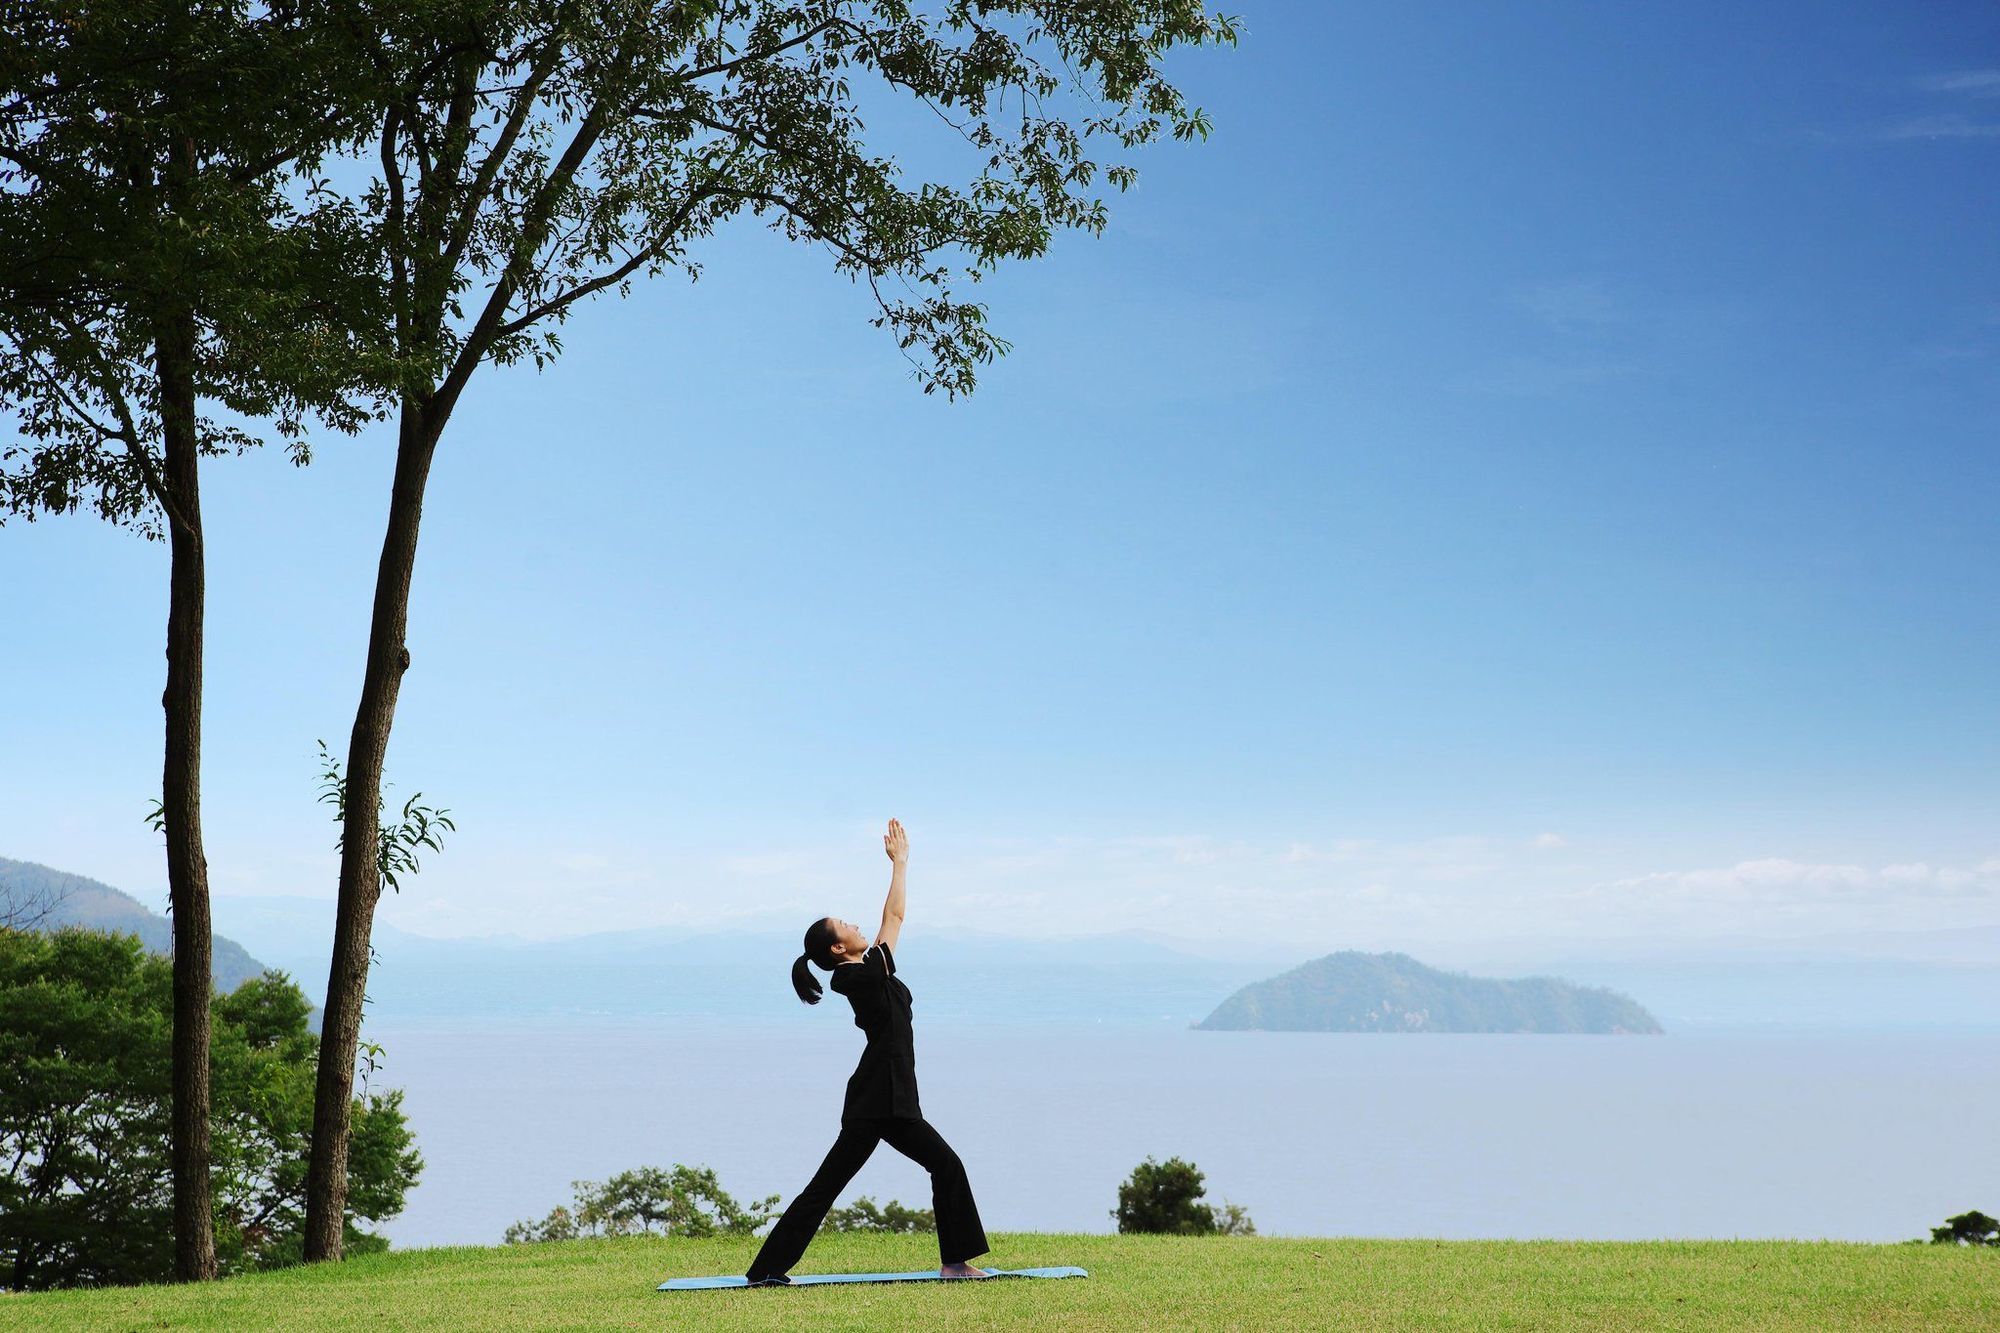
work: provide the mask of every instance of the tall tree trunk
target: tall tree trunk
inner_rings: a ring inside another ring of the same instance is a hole
[[[200,780],[205,578],[199,490],[194,377],[196,330],[193,310],[178,300],[156,317],[155,344],[171,554],[162,795],[169,889],[173,915],[172,1160],[176,1277],[184,1282],[216,1278],[210,1176],[210,1020],[212,953],[210,902],[201,824]],[[192,168],[192,148],[180,141],[173,146],[167,177],[169,200],[185,185]]]
[[[432,420],[425,404],[406,402],[402,410],[396,468],[387,529],[379,564],[363,686],[348,750],[340,880],[332,958],[323,1014],[312,1142],[308,1173],[304,1257],[308,1262],[340,1259],[343,1251],[351,1102],[374,913],[382,886],[378,864],[379,810],[384,762],[402,679],[411,662],[405,641],[409,598],[427,475],[443,421]]]

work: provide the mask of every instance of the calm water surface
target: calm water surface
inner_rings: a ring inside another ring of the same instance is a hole
[[[2000,1166],[1991,1113],[2000,1102],[2000,1036],[1987,1034],[1765,1033],[1635,1037],[1213,1033],[1152,1027],[920,1028],[917,1051],[925,1112],[966,1161],[988,1230],[1112,1231],[1117,1185],[1144,1156],[1183,1156],[1205,1171],[1210,1200],[1244,1204],[1262,1234],[1475,1238],[1792,1237],[1876,1241],[1908,1239],[1970,1207],[2000,1214]],[[736,1198],[793,1197],[836,1135],[843,1086],[862,1044],[846,1015],[818,1009],[781,1024],[569,1022],[534,1026],[369,1028],[388,1056],[376,1086],[401,1086],[427,1167],[405,1213],[384,1228],[396,1246],[496,1243],[508,1225],[571,1201],[571,1183],[643,1165],[708,1165]],[[884,1145],[845,1194],[929,1206],[928,1176]]]

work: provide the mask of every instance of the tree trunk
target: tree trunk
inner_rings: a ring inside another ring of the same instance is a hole
[[[409,598],[427,475],[442,424],[425,411],[436,401],[404,403],[388,524],[379,564],[363,686],[348,750],[340,880],[331,965],[324,1005],[307,1194],[304,1257],[308,1262],[341,1259],[343,1250],[351,1103],[374,912],[382,888],[378,860],[380,799],[385,757],[402,677],[411,662],[405,642]]]
[[[192,310],[181,304],[162,312],[156,323],[155,344],[171,555],[166,684],[163,696],[165,735],[162,798],[173,934],[172,1157],[176,1278],[185,1282],[216,1278],[210,1177],[210,1018],[212,958],[210,903],[201,825],[200,778],[205,580],[199,492],[194,382],[195,322]],[[186,168],[181,149],[175,149],[176,166]]]

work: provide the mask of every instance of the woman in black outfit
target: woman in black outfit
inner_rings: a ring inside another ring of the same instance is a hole
[[[808,961],[831,973],[829,986],[848,998],[868,1044],[848,1081],[839,1136],[809,1184],[792,1202],[768,1236],[745,1276],[754,1284],[784,1284],[840,1192],[883,1140],[921,1165],[931,1174],[943,1278],[983,1279],[990,1275],[966,1262],[989,1249],[963,1165],[954,1151],[922,1116],[915,1077],[910,990],[897,978],[893,951],[904,916],[907,835],[893,818],[883,839],[893,867],[891,884],[875,946],[853,924],[833,917],[819,919],[805,932],[804,953],[793,965],[792,980],[802,1002],[818,1004],[822,990],[808,969]]]

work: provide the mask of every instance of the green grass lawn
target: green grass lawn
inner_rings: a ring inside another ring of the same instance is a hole
[[[1923,1246],[1759,1241],[1511,1242],[1004,1234],[979,1262],[983,1267],[1083,1266],[1088,1279],[674,1292],[653,1289],[666,1277],[740,1273],[759,1243],[753,1238],[698,1240],[647,1238],[412,1250],[195,1286],[160,1286],[0,1296],[0,1329],[155,1330],[599,1329],[681,1327],[709,1330],[1270,1329],[2000,1329],[2000,1251]],[[830,1235],[821,1235],[795,1272],[912,1270],[936,1265],[930,1236]]]

